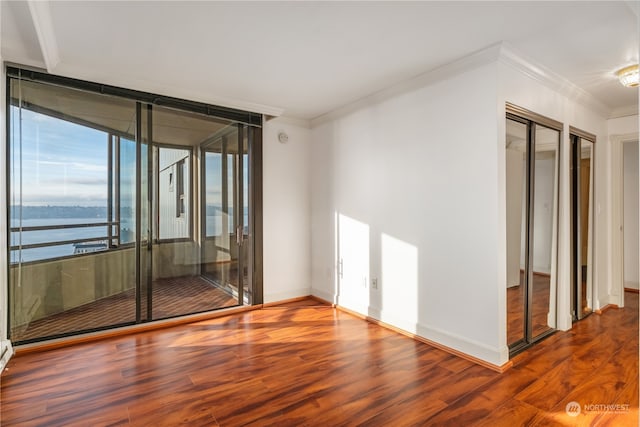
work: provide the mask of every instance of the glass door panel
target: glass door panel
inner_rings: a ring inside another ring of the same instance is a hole
[[[531,334],[534,338],[550,330],[555,328],[555,288],[556,230],[557,204],[558,196],[557,191],[558,185],[557,181],[559,132],[539,125],[535,124],[534,186],[532,207],[533,219],[532,254],[531,283],[530,287],[531,293]]]
[[[153,241],[151,246],[152,260],[150,283],[152,290],[151,304],[153,318],[157,319],[199,312],[236,305],[238,300],[231,285],[237,283],[238,256],[235,241],[236,220],[234,214],[239,210],[234,208],[240,200],[237,196],[237,143],[230,134],[232,143],[225,144],[224,153],[215,136],[232,127],[227,122],[196,114],[154,106],[152,115],[151,138],[153,150],[150,182],[151,190]],[[220,237],[217,242],[219,249],[215,255],[208,249],[211,242],[202,236],[202,230],[214,230]],[[215,193],[212,208],[202,209],[200,191],[207,192],[210,188]],[[214,256],[220,261],[221,269],[207,272],[207,256]],[[213,153],[201,152],[198,147],[212,143]],[[215,209],[214,224],[208,212]]]
[[[507,236],[507,344],[511,345],[525,339],[525,299],[526,295],[525,262],[527,239],[527,162],[527,124],[507,119],[506,158]]]
[[[132,131],[135,127],[135,102],[16,78],[10,78],[9,137],[9,253],[10,337],[17,344],[136,322],[135,291],[136,266],[133,246],[124,244],[118,239],[124,210],[133,206],[126,199],[135,196],[135,180],[131,181],[130,164],[135,168],[135,153],[122,146],[122,142],[133,139]]]
[[[8,222],[8,335],[13,342],[19,344],[243,304],[262,301],[261,210],[251,214],[252,197],[261,205],[261,117],[255,114],[161,97],[136,96],[130,91],[118,91],[86,82],[55,77],[8,67],[8,136],[7,140]],[[252,170],[259,185],[253,186]]]
[[[574,320],[579,320],[591,313],[592,289],[592,248],[593,194],[593,169],[592,165],[593,151],[593,142],[575,135],[571,135],[572,147],[572,228],[572,279],[573,283],[572,290],[572,311]]]
[[[249,192],[250,184],[247,127],[228,127],[224,133],[202,146],[204,183],[203,193],[205,217],[205,226],[203,230],[203,257],[202,274],[219,288],[231,293],[240,305],[248,303],[251,296],[249,291],[251,282],[250,253]]]

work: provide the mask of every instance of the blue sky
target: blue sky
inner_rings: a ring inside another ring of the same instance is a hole
[[[21,113],[23,126],[19,126],[19,110],[12,106],[11,160],[16,174],[12,174],[12,204],[19,204],[19,176],[22,175],[22,205],[61,205],[106,206],[108,174],[107,155],[107,133],[23,109]],[[18,174],[19,168],[20,154],[22,154],[22,174]],[[20,153],[20,127],[22,132],[22,153]]]
[[[12,187],[12,204],[16,205],[21,203],[26,206],[48,205],[67,206],[107,206],[108,166],[107,133],[25,109],[20,110],[16,107],[11,107],[12,133],[11,137]],[[135,160],[135,142],[122,139],[121,149],[121,206],[134,206]],[[207,204],[216,205],[221,204],[221,167],[220,155],[207,156]],[[245,200],[248,196],[248,163],[245,155],[244,174],[245,178],[244,187]],[[22,177],[22,201],[19,197],[19,178]],[[229,164],[229,184],[233,179],[233,168]],[[146,164],[146,156],[143,149],[142,164]],[[19,166],[20,154],[22,155],[22,174]],[[20,127],[20,112],[22,123]],[[230,194],[231,204],[233,199]]]

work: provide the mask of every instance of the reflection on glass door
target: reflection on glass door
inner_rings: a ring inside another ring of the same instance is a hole
[[[560,137],[559,130],[544,126],[532,120],[507,113],[506,130],[506,192],[507,252],[507,342],[513,355],[554,331],[556,321],[555,317],[557,225],[558,193],[558,153]]]
[[[592,237],[593,207],[593,143],[595,136],[586,139],[572,133],[570,136],[572,145],[571,161],[572,165],[572,254],[572,317],[574,321],[579,320],[591,313],[592,289]]]
[[[202,274],[220,288],[229,292],[236,298],[239,305],[250,301],[249,275],[250,255],[248,240],[249,236],[249,166],[247,134],[244,127],[230,127],[202,147],[203,159],[203,216],[206,222],[203,228],[202,267]]]
[[[238,271],[244,261],[239,255],[236,246],[237,206],[243,195],[235,190],[240,178],[236,171],[243,167],[237,155],[239,145],[237,127],[225,121],[191,113],[154,106],[150,130],[152,145],[151,187],[153,243],[151,247],[151,272],[148,280],[152,289],[150,302],[153,320],[238,305],[240,300],[237,295]],[[224,267],[214,279],[207,269],[210,243],[199,231],[212,228],[208,214],[203,214],[199,193],[201,189],[215,193],[218,197],[211,205],[217,208],[215,217],[219,219],[215,229],[220,238],[217,242],[219,264]],[[234,128],[222,152],[222,144],[215,136]],[[219,147],[215,160],[210,157],[213,153],[199,150],[201,145]],[[205,174],[198,173],[197,168],[199,162]],[[207,172],[216,167],[217,174]]]
[[[525,321],[524,308],[526,304],[525,259],[527,239],[527,204],[526,191],[528,178],[527,171],[528,146],[527,141],[527,125],[513,120],[507,120],[506,151],[506,186],[507,208],[506,216],[507,228],[507,334],[509,345],[524,339],[525,335]]]
[[[8,198],[9,336],[18,344],[234,306],[262,302],[261,225],[261,115],[101,85],[8,67]]]
[[[136,269],[133,234],[136,190],[135,173],[137,160],[133,131],[136,126],[135,102],[24,79],[13,75],[9,80],[9,160],[8,165],[9,195],[9,334],[13,343],[23,343],[136,322]]]

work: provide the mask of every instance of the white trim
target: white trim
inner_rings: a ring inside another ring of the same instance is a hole
[[[48,72],[52,74],[60,62],[59,52],[52,21],[50,8],[50,4],[48,0],[28,0],[27,2],[30,13],[37,35],[42,55]]]
[[[636,0],[625,0],[625,3],[629,8],[636,16],[636,18],[640,18],[640,3]]]
[[[610,253],[611,271],[609,279],[610,286],[609,293],[609,299],[606,303],[616,304],[620,307],[624,307],[624,246],[623,231],[624,221],[623,214],[624,210],[623,201],[623,144],[626,142],[638,141],[638,133],[610,135],[609,138],[611,149],[611,187],[612,213],[610,222],[611,240],[611,249]],[[601,308],[605,305],[600,305],[595,308]],[[604,304],[605,302],[601,300],[600,304]]]
[[[41,60],[24,58],[23,51],[21,48],[17,48],[12,46],[2,46],[2,58],[4,65],[19,65],[33,68],[45,71],[46,69],[46,64]]]
[[[385,101],[399,95],[404,94],[452,77],[495,61],[499,58],[502,43],[497,43],[452,62],[446,64],[435,68],[409,79],[376,92],[358,100],[321,115],[311,120],[311,126],[314,127],[330,121],[339,118],[364,107]]]
[[[626,281],[624,282],[624,286],[625,288],[634,289],[639,289],[640,287],[640,283],[636,281]]]
[[[509,360],[509,354],[508,347],[499,348],[495,348],[474,340],[444,331],[434,327],[418,324],[416,334],[424,338],[482,360],[497,366],[501,366]]]
[[[634,104],[626,106],[615,108],[612,110],[608,118],[610,119],[630,116],[634,116],[639,114],[639,109],[638,104]]]
[[[409,321],[398,317],[389,312],[372,307],[368,307],[368,316],[385,323],[391,325],[404,331],[426,339],[495,365],[500,366],[509,361],[509,351],[506,345],[501,349],[493,347],[466,337],[465,337],[434,327]]]
[[[592,95],[569,80],[529,58],[526,58],[521,52],[516,52],[514,48],[503,42],[501,48],[499,59],[500,62],[520,72],[560,94],[598,113],[604,117],[608,117],[611,113],[611,108],[599,101]]]
[[[7,340],[3,340],[0,344],[0,348],[6,348],[7,350],[4,354],[0,359],[0,374],[5,369],[7,365],[9,360],[14,354],[14,350],[12,346],[11,341]]]
[[[314,118],[310,122],[312,128],[327,122],[344,116],[360,109],[447,79],[490,63],[498,61],[522,73],[574,101],[596,112],[604,117],[609,117],[612,113],[612,109],[598,100],[592,95],[569,80],[531,59],[526,57],[505,42],[499,42],[451,62],[425,72],[417,76],[374,93]],[[630,115],[631,106],[614,110],[618,114]]]
[[[329,302],[333,304],[337,304],[337,295],[318,289],[312,288],[311,291],[311,295],[321,299]]]
[[[290,289],[286,291],[276,292],[271,293],[265,292],[263,298],[264,303],[268,303],[286,300],[300,297],[309,296],[311,293],[311,287],[300,287],[302,288]]]
[[[282,124],[286,124],[304,128],[309,130],[311,127],[311,121],[306,119],[294,118],[295,117],[286,116],[280,115],[282,116],[272,117],[268,118],[267,121]]]
[[[501,366],[509,360],[509,351],[506,345],[501,349],[492,347],[480,342],[430,326],[416,323],[398,317],[389,312],[370,306],[363,305],[352,301],[338,301],[338,306],[384,323],[393,327],[436,343],[497,366]],[[332,302],[332,299],[313,294],[316,296],[325,300]]]

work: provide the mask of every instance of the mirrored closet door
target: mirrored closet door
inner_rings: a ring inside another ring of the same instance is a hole
[[[570,131],[571,149],[571,201],[572,205],[571,226],[572,239],[571,276],[572,280],[571,293],[572,320],[581,320],[592,312],[592,286],[593,256],[592,252],[593,242],[593,219],[594,169],[593,164],[595,136],[571,127]]]
[[[513,355],[553,332],[556,325],[556,277],[559,149],[562,124],[516,107],[508,105],[506,125],[506,197],[507,247],[507,342]]]

